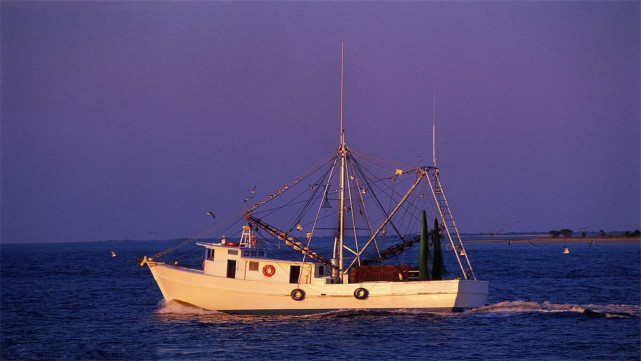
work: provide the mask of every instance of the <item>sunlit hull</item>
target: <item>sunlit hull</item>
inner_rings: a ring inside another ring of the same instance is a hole
[[[488,293],[488,281],[462,280],[391,282],[372,282],[337,284],[294,284],[233,279],[203,274],[201,270],[175,267],[161,263],[150,262],[149,267],[166,301],[175,300],[206,309],[231,313],[248,314],[260,313],[291,314],[317,313],[340,309],[369,309],[373,310],[390,309],[419,309],[429,311],[458,311],[485,305]],[[291,291],[298,287],[306,293],[303,300],[294,300],[291,296]],[[369,294],[365,299],[357,299],[353,292],[358,288],[366,288]]]

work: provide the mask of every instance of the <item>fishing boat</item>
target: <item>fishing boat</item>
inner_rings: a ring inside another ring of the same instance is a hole
[[[411,309],[440,312],[458,311],[484,306],[488,295],[488,281],[477,280],[443,189],[435,158],[431,166],[398,163],[352,149],[346,144],[343,126],[343,50],[341,45],[340,118],[338,149],[327,157],[235,216],[216,225],[211,238],[194,237],[158,254],[140,259],[139,265],[148,266],[165,300],[183,303],[206,309],[235,314],[306,314],[340,310],[384,310]],[[167,254],[189,243],[202,247],[202,264],[198,267],[187,267],[166,259]],[[449,252],[441,253],[441,240],[448,243]],[[460,271],[446,272],[446,262]],[[238,232],[228,238],[223,234],[236,228]],[[427,219],[434,219],[431,231]]]

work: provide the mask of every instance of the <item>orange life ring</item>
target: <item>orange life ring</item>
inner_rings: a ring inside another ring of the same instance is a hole
[[[275,273],[275,268],[273,265],[267,264],[269,265],[265,265],[262,270],[264,275],[267,277],[270,277],[274,275]]]

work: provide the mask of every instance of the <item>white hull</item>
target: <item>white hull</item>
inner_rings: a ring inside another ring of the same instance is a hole
[[[486,302],[488,293],[488,282],[473,280],[416,281],[402,282],[387,282],[383,281],[339,284],[294,284],[278,282],[268,282],[237,279],[208,275],[201,270],[176,267],[162,263],[148,262],[149,267],[166,301],[175,300],[206,309],[232,313],[248,314],[259,313],[294,314],[316,313],[340,309],[344,310],[367,309],[371,310],[392,309],[419,309],[429,311],[456,311],[483,306]],[[304,299],[298,301],[291,298],[291,291],[298,287],[306,293]],[[368,297],[364,299],[354,298],[354,290],[362,287],[369,291]]]

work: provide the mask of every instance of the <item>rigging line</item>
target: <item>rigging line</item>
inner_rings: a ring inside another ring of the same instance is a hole
[[[385,217],[388,215],[376,194],[374,191],[370,182],[367,182],[367,178],[366,178],[360,165],[359,162],[354,159],[352,159],[354,164],[354,169],[359,173],[360,173],[362,178],[366,180],[365,184],[366,186],[369,190],[372,198],[379,207],[380,210]],[[379,188],[384,195],[385,193],[379,186]]]
[[[310,258],[318,262],[326,265],[335,269],[337,269],[337,267],[315,251],[304,245],[293,236],[270,225],[248,214],[246,217],[247,221],[252,223],[257,226],[264,229],[281,242],[293,249],[300,252],[304,255],[309,255]]]
[[[372,175],[364,178],[374,180],[381,182],[390,180],[395,177],[401,177],[405,178],[407,176],[416,172],[416,168],[412,168],[408,170],[403,170],[402,174],[398,176],[397,175],[381,177],[377,176],[372,172],[368,168],[368,173]],[[377,165],[367,161],[366,159],[357,159],[352,155],[353,159],[360,164],[361,162],[369,166],[369,167],[376,168],[383,171],[388,174],[393,173],[392,169],[386,168],[382,168]]]
[[[373,240],[373,239],[383,228],[391,219],[403,203],[415,189],[418,184],[422,179],[426,175],[422,174],[422,176],[418,178],[412,186],[406,193],[397,206],[392,211],[387,217],[383,223],[379,226],[375,233],[362,248],[361,253],[366,249]],[[354,262],[353,260],[346,269],[351,268]]]
[[[357,252],[359,248],[358,243],[358,238],[356,228],[356,222],[354,214],[354,207],[351,190],[350,179],[349,174],[350,176],[349,167],[349,160],[346,159],[347,163],[347,167],[345,167],[347,183],[348,193],[348,197],[350,206],[350,210],[354,235],[354,241],[356,252],[353,251],[347,247],[343,243],[343,247],[355,254],[358,259],[359,266],[360,264],[360,258]]]
[[[418,221],[417,217],[410,216],[415,213],[410,213],[410,208],[418,208],[413,204],[421,199],[418,197],[413,197],[409,202],[408,206],[404,215],[403,214],[403,219],[409,214],[408,220],[408,224],[405,232],[409,234],[411,229],[416,226],[417,221]],[[409,243],[405,240],[403,240],[403,249],[400,262],[402,264],[404,264],[404,258],[408,249],[409,249],[416,245],[416,243],[409,242]]]
[[[400,165],[404,166],[408,168],[413,168],[413,166],[400,162],[388,160],[383,158],[378,157],[368,153],[362,152],[355,150],[351,150],[354,152],[365,157],[370,157],[379,161],[392,164]]]
[[[388,183],[382,182],[369,182],[373,185],[377,187],[380,192],[391,199],[396,199],[393,197],[397,196],[400,197],[403,195],[399,192],[394,190],[394,188],[386,184]]]
[[[423,198],[422,203],[420,206],[416,205],[413,203],[408,206],[413,208],[415,211],[419,211],[423,209],[425,209],[425,205],[428,199],[430,198],[426,195],[425,195],[421,198]],[[415,224],[420,221],[420,216],[416,215],[413,219]],[[417,199],[417,203],[420,203],[421,196]],[[423,184],[423,188],[425,188],[427,184]],[[430,214],[432,213],[434,212],[430,212]]]
[[[355,181],[358,191],[357,193],[359,197],[360,202],[358,204],[361,211],[360,213],[363,219],[367,224],[371,236],[374,232],[369,216],[363,195],[362,196],[361,188],[358,177],[355,177]],[[349,162],[349,165],[352,169],[352,174],[358,174],[354,168],[354,158],[352,157]],[[374,239],[374,246],[376,251],[380,256],[380,251],[378,245],[377,239]],[[360,266],[360,259],[359,264]]]
[[[414,205],[414,202],[411,202],[409,206],[410,207],[417,211],[424,209],[425,209],[425,204],[427,200],[425,200],[430,198],[423,195],[422,199],[422,205],[418,206],[419,205]],[[420,220],[420,216],[416,216],[414,217],[410,217],[411,223],[410,221],[409,229],[413,229]],[[421,203],[421,197],[419,196],[420,197],[415,197],[415,202],[417,203]],[[423,190],[427,186],[426,183],[423,183],[422,186]]]
[[[386,161],[382,161],[365,153],[361,153],[357,151],[354,151],[353,157],[358,156],[358,159],[362,161],[385,171],[388,172],[399,167],[403,167],[403,164],[396,164],[393,162]]]
[[[361,153],[358,159],[363,162],[371,166],[379,169],[384,171],[385,173],[389,173],[395,169],[402,168],[406,169],[405,173],[406,172],[410,172],[410,170],[414,170],[416,167],[408,165],[407,164],[399,163],[396,164],[392,162],[387,162],[392,164],[391,166],[378,164],[382,162],[377,162],[377,159],[370,157],[365,156],[360,158]]]
[[[382,213],[387,217],[388,215],[380,201],[371,187],[370,188],[371,193],[372,191],[372,195],[373,199],[377,202],[375,202],[379,207]],[[354,159],[353,159],[355,166],[356,164],[356,169],[362,174],[363,178],[365,178],[359,163]],[[397,234],[401,234],[400,233],[396,228],[394,222],[390,219],[388,222],[393,228]],[[369,183],[370,182],[366,183],[369,187]],[[382,189],[381,192],[385,193]]]
[[[310,175],[314,173],[324,165],[330,162],[334,156],[322,160],[307,170],[300,176],[296,178],[290,182],[292,185],[287,184],[278,190],[271,193],[260,201],[255,203],[251,206],[245,209],[244,213],[252,213],[255,209],[272,200],[289,189],[294,187],[297,184],[301,182],[299,181],[306,178]]]
[[[371,237],[372,237],[362,249],[360,253],[362,253],[376,237],[376,235],[380,232],[381,226],[385,226],[388,222],[393,227],[397,234],[399,233],[391,219],[391,216],[387,214],[383,206],[370,185],[369,182],[365,182],[366,186],[368,187],[374,200],[375,204],[379,206],[379,208],[385,217],[386,221],[380,226],[378,231],[374,232]],[[360,173],[362,178],[366,179],[363,173],[363,171],[359,163],[356,159],[352,157],[352,161],[354,165],[354,169],[359,173]]]
[[[308,200],[306,199],[304,200],[300,200],[296,202],[293,200],[288,203],[287,204],[265,210],[259,211],[253,214],[260,215],[263,217],[272,214],[271,212],[279,210],[283,208],[292,206],[297,206],[307,202]]]
[[[311,197],[307,199],[307,201],[305,205],[294,219],[294,223],[289,231],[293,230],[294,227],[296,227],[296,223],[300,222],[300,221],[311,208],[313,204],[317,199],[315,196],[321,188],[316,186],[313,191]],[[319,180],[323,179],[331,170],[335,163],[334,161],[327,169],[322,175]],[[301,195],[305,193],[305,191],[302,192]]]
[[[312,226],[307,239],[307,247],[309,247],[311,243],[311,240],[315,231],[317,223],[319,219],[321,210],[325,201],[329,187],[331,178],[333,177],[334,172],[338,160],[338,156],[333,157],[333,162],[328,175],[326,183],[323,189],[323,194],[322,199],[319,203],[318,209]],[[305,259],[305,254],[303,257],[303,262]]]
[[[389,197],[391,203],[395,197],[395,195],[399,197],[401,197],[402,196],[400,192],[394,191],[395,192],[390,191],[391,194],[388,195],[386,191],[381,188],[383,187],[377,186],[381,191],[381,192]],[[416,172],[416,169],[411,169],[413,170],[407,171],[403,174],[401,175],[408,175]],[[391,190],[391,188],[384,183],[382,183],[383,180],[381,180],[376,183],[381,183],[381,185],[385,185],[385,187]],[[393,179],[399,179],[397,178],[401,176],[394,176],[394,177],[383,179],[386,180]],[[369,179],[373,179],[370,177],[365,177],[364,175],[365,180]],[[397,181],[395,181],[394,185],[396,185]],[[370,182],[373,184],[374,186],[374,182]]]
[[[410,219],[415,221],[416,222],[421,218],[417,215],[414,216],[417,212],[421,210],[418,206],[415,205],[415,201],[420,199],[420,197],[412,197],[412,201],[408,202],[406,202],[407,205],[402,207],[405,211],[402,218],[403,219],[400,223],[400,224],[399,228],[403,228],[404,217],[405,218],[408,214]],[[422,184],[422,188],[425,189],[427,183],[421,182]],[[408,228],[408,229],[412,229],[409,226],[408,224]],[[427,197],[422,197],[425,198],[429,198]],[[425,200],[422,201],[425,202]]]
[[[161,257],[178,249],[201,238],[204,235],[210,233],[219,228],[221,228],[228,222],[230,222],[240,216],[238,215],[233,215],[228,217],[219,223],[195,235],[190,237],[186,240],[182,242],[163,251],[157,253],[150,257],[151,260]]]
[[[363,178],[368,180],[373,179],[377,180],[375,181],[377,182],[370,182],[373,184],[381,184],[386,185],[384,186],[390,190],[392,189],[392,188],[388,186],[383,182],[396,179],[399,177],[403,177],[405,179],[406,176],[408,176],[416,171],[415,169],[410,170],[398,176],[394,176],[382,178],[376,177],[369,169],[365,168],[362,168],[367,171],[368,174],[373,175],[370,177],[365,176],[367,175],[363,175]],[[383,192],[386,192],[382,188],[378,188]]]
[[[393,172],[397,167],[393,167],[389,168],[388,167],[384,167],[367,159],[368,158],[362,157],[364,158],[359,158],[362,162],[373,168],[375,168],[388,174]],[[391,177],[386,177],[382,179],[388,179]],[[377,177],[375,178],[379,178],[381,177]]]
[[[393,177],[392,180],[391,194],[392,194],[389,198],[389,202],[387,210],[387,212],[388,214],[391,209],[391,208],[394,192],[395,194],[394,190],[396,183],[396,177]]]
[[[289,204],[294,201],[292,199],[291,201],[273,208],[268,209],[257,212],[257,214],[261,214],[262,217],[268,216],[292,204]],[[319,181],[323,179],[325,176],[326,172],[322,174],[320,178],[318,178]],[[300,194],[304,194],[306,192],[305,190]],[[316,187],[314,190],[318,189],[320,187]],[[316,192],[315,190],[314,195]]]
[[[322,220],[329,218],[333,218],[337,213],[338,212],[333,212],[331,213],[324,215],[326,216],[320,217],[318,219],[319,221]],[[334,230],[336,230],[336,228],[334,227],[329,228],[325,227],[326,228],[320,227],[314,227],[314,229]],[[312,224],[314,224],[313,221]],[[308,224],[310,223],[305,223]]]

